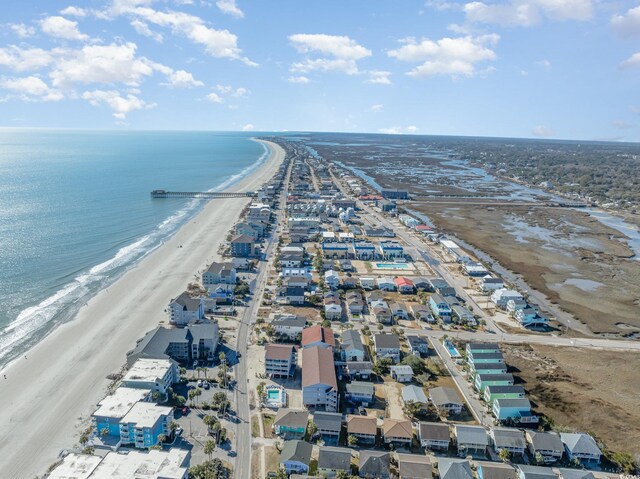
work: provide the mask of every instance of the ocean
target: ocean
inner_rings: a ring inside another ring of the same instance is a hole
[[[157,189],[180,191],[202,191],[222,189],[234,183],[258,167],[268,156],[268,149],[245,133],[189,132],[139,132],[0,129],[0,368],[21,354],[61,323],[70,320],[88,299],[113,282],[192,218],[206,203],[202,199],[150,199],[150,191]]]

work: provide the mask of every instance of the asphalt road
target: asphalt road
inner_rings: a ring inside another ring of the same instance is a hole
[[[262,300],[268,272],[275,257],[274,250],[280,233],[280,223],[282,215],[285,210],[285,203],[290,175],[291,167],[285,181],[285,186],[281,195],[279,208],[276,218],[276,228],[267,242],[264,257],[266,261],[259,264],[258,273],[252,286],[252,300],[246,309],[239,325],[237,339],[237,349],[241,354],[241,358],[235,366],[235,375],[237,379],[236,396],[237,414],[240,421],[237,428],[236,445],[237,456],[234,477],[240,479],[249,479],[251,475],[251,413],[250,409],[246,358],[249,334],[257,316],[257,312]]]

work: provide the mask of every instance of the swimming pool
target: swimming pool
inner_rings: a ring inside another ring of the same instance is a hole
[[[286,406],[287,399],[287,395],[285,389],[279,386],[271,385],[266,387],[266,397],[265,404],[267,407],[271,407],[278,408]]]
[[[376,263],[375,265],[376,269],[408,269],[409,265],[405,263]]]
[[[461,357],[460,353],[459,352],[456,348],[450,341],[446,340],[445,340],[443,344],[445,347],[447,351],[452,358],[457,358]]]

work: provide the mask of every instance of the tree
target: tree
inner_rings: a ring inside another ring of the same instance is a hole
[[[209,461],[211,461],[212,455],[215,450],[216,446],[216,443],[212,440],[207,440],[204,446],[204,450],[205,454],[209,457]]]
[[[536,452],[535,456],[534,460],[535,459],[536,464],[540,465],[544,463],[544,459],[543,455],[539,452]]]
[[[167,440],[167,436],[164,434],[160,434],[159,436],[158,434],[157,442],[158,444],[162,444],[166,442]]]
[[[169,424],[169,429],[171,433],[171,435],[174,435],[179,427],[179,425],[177,422],[173,421],[172,420]]]
[[[500,458],[503,462],[507,462],[509,460],[510,456],[510,452],[506,449],[500,449],[499,454],[498,454]]]
[[[349,435],[347,439],[347,442],[350,447],[353,447],[358,445],[358,438],[354,435]]]
[[[419,356],[412,354],[408,354],[410,355],[405,356],[401,362],[402,365],[407,365],[411,367],[415,375],[422,373],[424,369],[424,362]]]
[[[309,420],[307,426],[307,433],[309,438],[312,438],[314,434],[319,430],[313,421],[314,420]]]
[[[417,416],[422,410],[422,405],[419,403],[415,401],[410,400],[405,403],[404,410],[405,414],[407,414],[410,418],[415,419]]]
[[[265,397],[265,388],[266,384],[264,381],[260,382],[256,388],[257,395],[258,397],[259,403],[262,403]]]
[[[285,470],[281,465],[276,473],[276,478],[274,479],[289,479]]]
[[[393,363],[393,360],[390,358],[382,358],[376,361],[373,367],[373,371],[377,376],[382,376],[388,373],[390,367]]]

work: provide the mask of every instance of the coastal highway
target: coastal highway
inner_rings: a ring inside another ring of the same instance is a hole
[[[235,376],[237,380],[236,395],[237,414],[240,421],[237,428],[236,447],[237,455],[235,465],[234,477],[240,479],[247,479],[251,477],[251,422],[250,399],[247,372],[247,350],[251,329],[257,317],[257,313],[261,303],[266,283],[266,278],[275,258],[274,251],[280,232],[280,223],[284,211],[292,165],[292,161],[285,180],[283,191],[279,200],[279,207],[275,223],[276,227],[267,241],[267,245],[265,249],[265,262],[259,263],[258,273],[254,282],[256,286],[252,293],[252,300],[246,309],[238,327],[237,344],[237,349],[241,354],[241,359],[235,366]]]

